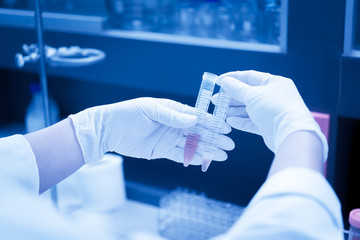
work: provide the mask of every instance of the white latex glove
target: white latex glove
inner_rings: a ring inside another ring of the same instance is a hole
[[[323,143],[324,156],[324,160],[327,160],[328,146],[326,138],[322,133],[319,126],[306,106],[295,85],[291,79],[283,77],[255,71],[238,71],[224,74],[219,77],[217,82],[233,99],[227,115],[226,121],[231,127],[248,132],[258,134],[262,136],[268,148],[276,154],[281,144],[285,138],[295,131],[306,130],[316,133]],[[218,98],[216,94],[212,100],[215,105]]]
[[[87,163],[97,161],[101,159],[104,153],[111,151],[123,155],[132,157],[149,159],[166,158],[183,164],[184,154],[184,147],[189,128],[196,124],[197,119],[194,115],[194,108],[168,99],[139,98],[113,104],[95,107],[87,109],[74,115],[69,116],[73,122],[76,134],[82,150],[84,158]],[[223,150],[232,150],[234,147],[234,142],[227,136],[221,135],[220,141],[214,160],[223,161],[227,159],[227,155]],[[196,165],[201,165],[202,161],[203,142],[200,140],[197,151],[191,164]],[[225,124],[221,133],[229,133],[231,129],[229,125]]]

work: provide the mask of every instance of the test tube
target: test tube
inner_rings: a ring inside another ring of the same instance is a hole
[[[200,136],[200,134],[204,124],[206,115],[208,110],[210,101],[212,96],[215,85],[215,81],[217,77],[217,75],[211,73],[205,72],[202,77],[202,80],[199,92],[195,106],[195,114],[197,117],[197,121],[196,125],[191,128],[187,137],[184,150],[184,166],[187,167],[190,163],[192,159],[195,154]]]
[[[202,172],[206,172],[211,162],[214,157],[218,144],[221,128],[226,117],[229,106],[231,101],[231,97],[226,93],[221,86],[219,93],[218,101],[215,107],[210,125],[209,131],[204,141],[205,145],[204,151],[202,155],[203,160],[202,165]]]
[[[349,217],[350,228],[348,240],[360,240],[360,209],[354,209],[350,212]]]

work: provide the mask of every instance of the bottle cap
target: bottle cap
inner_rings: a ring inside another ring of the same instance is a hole
[[[353,226],[358,227],[356,228],[360,228],[360,209],[354,209],[350,212],[349,217],[349,223]]]

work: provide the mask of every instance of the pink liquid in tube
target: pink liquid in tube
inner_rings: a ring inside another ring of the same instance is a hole
[[[200,136],[201,135],[195,134],[189,134],[187,137],[185,145],[184,154],[184,166],[187,167],[190,163],[192,159],[195,154]]]
[[[184,154],[184,166],[187,167],[190,163],[196,152],[197,147],[200,139],[200,135],[201,131],[204,126],[206,116],[214,88],[217,75],[205,72],[203,76],[195,106],[195,114],[197,117],[197,122],[195,126],[191,127],[185,143]]]

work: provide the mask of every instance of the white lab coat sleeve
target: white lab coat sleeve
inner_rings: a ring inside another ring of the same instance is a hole
[[[46,240],[50,239],[54,240],[103,239],[114,239],[114,235],[110,232],[108,220],[102,216],[90,213],[84,217],[80,218],[76,218],[64,215],[58,211],[50,204],[48,199],[45,199],[38,196],[39,186],[39,180],[36,159],[29,144],[23,135],[15,135],[4,138],[0,138],[0,239],[23,240]]]
[[[30,145],[23,135],[15,135],[8,137],[4,138],[0,138],[0,172],[1,178],[3,183],[0,184],[0,192],[5,192],[10,185],[4,184],[5,181],[12,186],[16,185],[22,191],[26,191],[34,196],[38,195],[39,191],[39,177],[38,170],[35,157],[33,153],[32,149]]]
[[[315,240],[343,239],[343,224],[341,212],[341,205],[334,191],[324,177],[320,173],[304,168],[287,168],[269,177],[250,202],[241,218],[237,221],[227,233],[215,238],[217,240],[243,239],[260,240],[266,239],[287,240],[304,240],[308,239]]]

